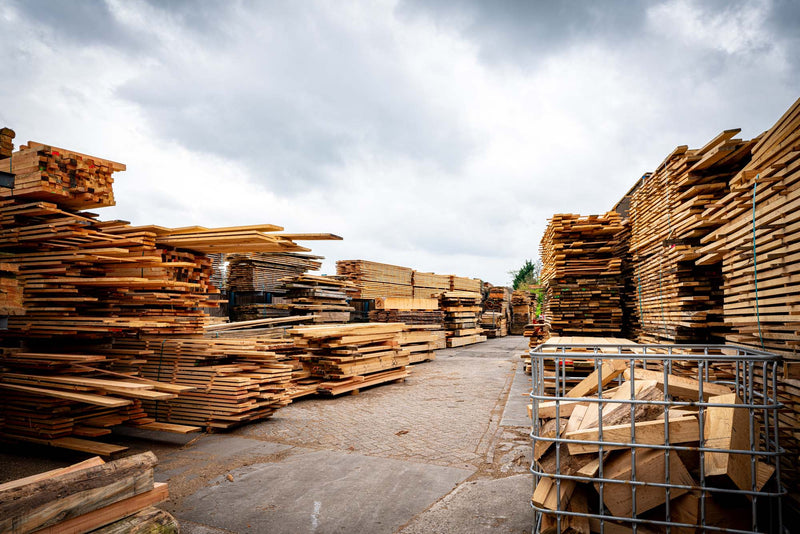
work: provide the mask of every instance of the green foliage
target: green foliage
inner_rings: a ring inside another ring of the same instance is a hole
[[[535,312],[537,316],[542,313],[544,297],[544,288],[538,287],[540,282],[541,264],[540,260],[533,261],[528,258],[519,270],[509,272],[513,279],[512,286],[514,290],[521,290],[530,292],[535,301]]]

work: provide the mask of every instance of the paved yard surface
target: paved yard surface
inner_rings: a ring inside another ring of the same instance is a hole
[[[123,430],[114,439],[135,451],[153,450],[160,459],[156,479],[169,482],[171,498],[163,507],[174,514],[188,534],[215,534],[231,532],[328,533],[531,532],[532,518],[529,502],[531,492],[529,431],[525,407],[531,378],[522,373],[520,356],[527,348],[527,338],[510,336],[471,346],[437,351],[437,360],[416,365],[406,382],[379,386],[345,397],[303,399],[277,412],[272,419],[224,434],[178,436]],[[15,465],[19,476],[81,460],[72,453],[51,454],[38,449],[32,453],[49,455],[48,460],[19,458],[31,452],[12,446],[0,454],[0,467]],[[3,478],[13,478],[10,468]]]

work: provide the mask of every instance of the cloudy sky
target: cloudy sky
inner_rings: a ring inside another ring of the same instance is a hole
[[[452,0],[274,1],[0,0],[0,124],[16,129],[18,142],[34,140],[127,163],[115,184],[117,206],[100,211],[104,219],[120,218],[139,224],[223,226],[262,223],[280,224],[292,232],[333,232],[345,241],[309,244],[327,258],[323,271],[331,273],[336,259],[372,259],[429,271],[479,277],[498,285],[510,282],[507,272],[536,256],[547,218],[554,213],[601,213],[611,208],[641,174],[654,168],[678,144],[697,148],[724,129],[739,127],[747,139],[767,130],[800,94],[800,8],[792,0],[605,2],[564,0],[560,2]]]

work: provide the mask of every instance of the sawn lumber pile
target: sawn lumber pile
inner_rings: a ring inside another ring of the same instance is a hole
[[[702,214],[715,229],[702,239],[703,247],[698,249],[696,263],[700,269],[705,266],[721,266],[724,298],[724,323],[731,329],[724,337],[729,341],[764,349],[795,359],[800,353],[800,240],[800,99],[753,145],[751,160],[730,180],[730,192]]]
[[[439,300],[435,298],[413,298],[388,297],[375,299],[375,309],[369,312],[370,322],[398,322],[417,325],[437,325],[439,330],[443,328],[444,314],[439,308]]]
[[[514,335],[521,335],[526,325],[530,323],[532,319],[532,302],[531,295],[528,291],[516,290],[512,292],[511,300],[512,318],[511,322],[510,333]]]
[[[0,188],[0,198],[34,199],[56,202],[62,207],[80,209],[87,209],[115,205],[112,173],[125,170],[125,165],[64,149],[29,141],[27,145],[23,145],[6,160],[0,159],[0,170],[16,173],[14,189]]]
[[[431,273],[425,273],[414,270],[412,283],[413,285],[413,296],[416,298],[437,298],[443,292],[451,289],[451,275],[442,275]]]
[[[23,297],[21,284],[17,277],[19,269],[18,265],[14,263],[4,261],[0,255],[0,316],[11,315],[24,315]]]
[[[105,354],[116,358],[114,369],[122,373],[136,372],[146,378],[164,384],[193,388],[175,398],[166,400],[154,399],[144,401],[144,409],[158,421],[220,429],[224,429],[265,419],[290,402],[287,392],[292,376],[292,366],[282,361],[274,351],[270,340],[245,339],[173,338],[154,337],[138,339],[116,339],[112,348],[103,350]]]
[[[348,293],[355,291],[352,283],[348,281],[338,280],[334,278],[304,274],[282,280],[282,288],[285,292],[285,304],[268,305],[268,307],[280,308],[288,310],[290,316],[315,315],[315,323],[345,323],[349,321],[351,312],[355,310],[347,301]]]
[[[545,289],[545,313],[552,330],[562,335],[619,335],[622,327],[622,308],[621,295],[622,285],[621,260],[615,253],[618,243],[615,237],[622,229],[622,217],[613,211],[602,215],[582,216],[571,214],[557,214],[550,219],[541,243],[542,270],[541,279]]]
[[[800,488],[800,444],[796,430],[800,424],[800,376],[796,371],[800,356],[800,194],[800,99],[752,146],[752,160],[730,180],[730,192],[716,204],[709,206],[703,215],[715,229],[704,237],[695,262],[699,268],[722,269],[723,321],[726,327],[725,340],[766,350],[785,356],[783,379],[779,381],[779,396],[785,407],[781,414],[781,443],[788,452],[782,474],[786,483],[796,494]]]
[[[711,342],[720,340],[723,333],[723,304],[722,273],[719,266],[696,261],[706,254],[701,249],[701,239],[721,226],[725,221],[708,213],[713,206],[729,203],[729,181],[742,170],[758,140],[744,141],[733,138],[740,130],[725,130],[699,149],[689,149],[686,145],[677,147],[652,174],[646,175],[631,197],[630,214],[631,229],[630,250],[633,256],[635,283],[637,287],[637,307],[640,311],[641,341],[658,342]]]
[[[353,298],[372,299],[380,297],[404,297],[413,298],[412,269],[404,267],[362,260],[342,260],[337,262],[337,274],[354,283],[356,290]]]
[[[466,291],[448,291],[443,293],[440,298],[440,306],[445,314],[444,327],[446,331],[448,348],[457,347],[485,341],[487,336],[482,335],[482,329],[478,323],[478,316],[481,310],[481,293]]]
[[[14,148],[13,141],[15,137],[15,132],[9,128],[4,127],[0,129],[0,158],[7,158],[11,156]],[[1,171],[11,172],[11,168],[0,167]]]
[[[142,378],[133,374],[123,375],[108,371],[114,360],[105,355],[38,353],[7,349],[0,356],[0,436],[10,440],[34,442],[106,456],[126,450],[127,448],[90,440],[111,434],[111,427],[123,424],[149,429],[184,433],[199,430],[195,427],[156,424],[144,409],[146,403],[152,401],[164,402],[194,389],[188,386],[175,386]]]
[[[556,511],[604,515],[606,530],[628,532],[634,520],[641,520],[639,531],[662,532],[666,523],[659,525],[656,521],[694,525],[692,529],[672,527],[679,532],[692,532],[704,526],[735,528],[749,531],[751,527],[751,501],[742,491],[764,491],[775,470],[773,457],[759,455],[763,438],[757,421],[751,426],[751,410],[728,386],[708,381],[702,383],[703,395],[699,396],[700,383],[696,380],[656,370],[629,367],[629,360],[603,360],[584,380],[551,400],[534,402],[534,470],[539,474],[532,499],[535,506],[543,511],[538,532],[556,528]],[[600,519],[577,515],[561,517],[562,532],[600,532]],[[577,476],[590,480],[561,479],[559,485],[552,475]],[[686,488],[698,487],[702,479],[706,488],[704,493]],[[600,407],[598,386],[602,387],[602,398],[609,400]],[[705,403],[700,423],[697,403]],[[686,404],[665,408],[664,401]],[[701,523],[700,506],[704,508],[705,521]],[[633,432],[637,448],[630,447]],[[669,485],[669,489],[642,483]],[[755,437],[754,446],[750,442],[751,431]],[[734,454],[723,450],[741,451]]]
[[[305,367],[313,377],[324,379],[318,386],[318,392],[334,395],[357,390],[373,385],[404,379],[408,374],[406,367],[410,362],[409,351],[400,348],[400,335],[405,329],[405,325],[398,323],[362,323],[360,324],[307,326],[294,328],[289,331],[296,346],[306,350],[306,354],[299,357]]]
[[[66,467],[0,484],[0,531],[11,534],[35,532],[45,534],[90,532],[105,527],[102,532],[114,533],[131,532],[155,532],[170,534],[179,532],[178,524],[171,515],[152,506],[168,500],[168,484],[154,481],[154,467],[157,461],[153,453],[147,452],[106,463],[97,457]]]
[[[227,290],[238,292],[266,292],[278,294],[283,294],[284,290],[282,281],[287,278],[303,275],[308,271],[317,270],[321,267],[320,257],[306,254],[292,253],[241,253],[225,255],[228,262],[227,273]]]
[[[502,337],[508,335],[508,330],[511,313],[510,301],[511,299],[511,289],[504,287],[491,287],[483,304],[483,310],[480,321],[483,332],[488,338]]]

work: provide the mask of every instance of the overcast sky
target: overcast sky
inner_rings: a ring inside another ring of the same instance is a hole
[[[344,236],[344,242],[306,243],[327,258],[322,272],[332,273],[337,259],[370,259],[505,284],[527,258],[535,259],[547,218],[554,213],[603,213],[612,207],[642,173],[654,169],[677,144],[697,148],[724,129],[739,127],[748,139],[769,128],[800,94],[800,1],[700,1],[678,0],[645,2],[424,0],[376,1],[64,1],[0,0],[0,124],[16,129],[18,142],[34,140],[127,163],[128,171],[116,174],[116,207],[99,210],[104,219],[120,218],[139,224],[222,226],[273,222],[292,232],[331,232]]]

